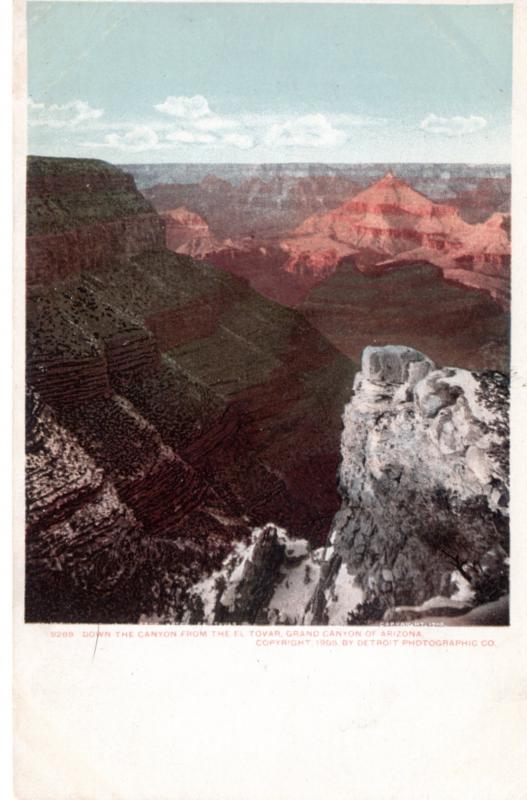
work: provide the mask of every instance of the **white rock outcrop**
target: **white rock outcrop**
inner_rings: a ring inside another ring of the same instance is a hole
[[[458,368],[438,368],[429,358],[409,347],[367,347],[363,354],[361,371],[356,375],[353,398],[345,409],[341,467],[339,477],[343,506],[335,519],[332,534],[335,550],[365,592],[365,601],[376,605],[376,615],[398,606],[418,606],[435,597],[451,597],[459,586],[452,577],[453,570],[470,584],[474,601],[494,600],[506,590],[508,539],[508,381],[497,372],[472,373]]]

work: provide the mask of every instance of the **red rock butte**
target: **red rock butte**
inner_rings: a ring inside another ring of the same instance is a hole
[[[507,306],[510,294],[510,245],[507,214],[495,214],[483,223],[473,224],[464,221],[454,206],[434,202],[388,171],[383,178],[354,196],[332,211],[310,216],[280,245],[289,255],[284,269],[292,273],[321,273],[325,276],[332,273],[343,259],[352,257],[359,269],[381,271],[426,262],[439,267],[446,279],[486,291],[503,306]]]

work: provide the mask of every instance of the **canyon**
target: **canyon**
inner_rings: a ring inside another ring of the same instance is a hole
[[[204,217],[221,236],[233,232],[232,219],[236,219],[236,235],[250,235],[256,225],[258,230],[269,230],[277,226],[280,234],[299,225],[311,214],[330,210],[382,178],[387,172],[391,172],[434,201],[455,206],[467,222],[482,222],[495,212],[509,213],[511,181],[509,165],[492,164],[350,163],[314,163],[229,164],[225,163],[201,164],[196,163],[124,164],[121,169],[133,176],[140,191],[161,211],[184,206]],[[228,199],[229,216],[221,199]]]
[[[500,624],[507,590],[507,408],[508,312],[487,291],[451,282],[440,265],[423,258],[402,264],[415,236],[388,237],[367,264],[347,251],[321,273],[300,262],[285,242],[319,235],[342,218],[342,192],[349,192],[349,175],[274,175],[303,221],[290,239],[277,232],[280,204],[266,197],[260,234],[251,234],[252,218],[229,232],[183,202],[156,211],[149,191],[137,189],[133,176],[99,160],[32,157],[28,160],[27,251],[26,621],[35,622],[237,622],[313,624],[364,624],[391,615],[472,613],[475,606],[497,605]],[[377,212],[433,222],[450,248],[453,230],[492,230],[497,242],[509,235],[502,211],[486,222],[467,222],[453,209],[426,200],[427,213],[416,214],[414,189],[389,176],[376,182],[398,191],[398,208]],[[240,215],[223,185],[222,218]],[[314,184],[332,197],[333,211],[312,196]],[[465,271],[486,275],[475,266],[490,263],[483,249]],[[437,232],[425,229],[419,247],[429,248]],[[204,178],[212,196],[224,177]],[[507,272],[506,253],[489,252],[500,256],[500,279]],[[462,245],[476,252],[482,238]],[[364,203],[357,180],[354,203]],[[262,176],[252,175],[255,198]],[[344,245],[351,247],[356,224]],[[371,211],[353,207],[360,218]]]
[[[510,253],[510,181],[506,168],[451,165],[397,165],[397,175],[390,171],[377,178],[384,165],[151,165],[133,169],[144,192],[167,222],[167,246],[176,252],[191,253],[247,281],[260,294],[299,311],[344,354],[358,361],[365,345],[401,341],[431,353],[440,363],[454,363],[472,370],[490,367],[507,372],[509,357]],[[167,183],[177,177],[182,183]]]

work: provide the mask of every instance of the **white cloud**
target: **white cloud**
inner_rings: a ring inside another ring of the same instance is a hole
[[[30,126],[44,126],[53,128],[76,127],[92,120],[98,119],[103,116],[104,110],[92,108],[86,101],[80,100],[76,100],[63,104],[54,104],[48,105],[44,103],[34,101],[31,97],[28,100],[28,120]]]
[[[204,117],[212,113],[206,98],[201,95],[195,95],[191,97],[181,96],[168,96],[164,102],[155,105],[154,108],[158,111],[181,119],[194,120]]]
[[[220,115],[212,114],[211,115],[194,120],[192,122],[193,127],[200,130],[211,131],[215,131],[237,127],[239,123],[232,119],[219,116]]]
[[[33,98],[29,97],[28,98],[27,103],[28,109],[31,113],[31,111],[36,111],[44,109],[46,107],[44,103],[40,102],[40,103],[33,100]]]
[[[481,130],[487,126],[487,121],[484,117],[473,115],[467,117],[459,116],[455,116],[448,118],[429,113],[421,122],[419,127],[423,130],[429,133],[450,136],[459,136],[474,133]]]
[[[345,127],[378,127],[388,125],[388,120],[383,117],[372,117],[365,115],[346,113],[336,113],[329,116],[333,124]]]
[[[39,126],[38,135],[50,138],[57,138],[54,128],[62,128],[74,145],[84,148],[103,149],[133,153],[172,151],[183,149],[189,153],[203,151],[203,146],[213,147],[226,157],[235,149],[249,151],[255,148],[265,157],[282,158],[293,148],[311,148],[326,149],[326,155],[348,141],[359,126],[379,126],[387,121],[348,113],[332,114],[315,113],[300,115],[267,112],[253,113],[236,113],[230,116],[223,116],[212,110],[206,97],[197,94],[192,96],[170,96],[134,119],[118,118],[109,120],[102,109],[92,108],[87,101],[76,100],[60,105],[28,100],[30,125]],[[421,126],[446,122],[441,118],[429,115]]]
[[[125,133],[118,133],[114,132],[106,134],[102,142],[82,142],[80,146],[113,149],[126,152],[139,152],[157,150],[169,150],[180,145],[196,145],[213,144],[219,141],[213,134],[183,129],[171,130],[167,132],[163,129],[163,136],[150,125],[137,125]]]
[[[89,147],[109,148],[129,152],[139,152],[147,150],[158,149],[159,145],[159,139],[156,132],[147,126],[136,126],[131,130],[123,134],[113,133],[107,134],[102,142],[84,142],[81,146]]]
[[[271,125],[265,137],[265,143],[271,146],[325,147],[343,144],[346,140],[346,135],[342,130],[335,128],[329,120],[321,113],[303,116],[280,123]]]
[[[166,137],[167,141],[192,144],[209,144],[217,141],[216,137],[210,134],[202,133],[198,133],[186,130],[178,130],[167,134]]]
[[[231,145],[238,148],[243,149],[250,149],[254,147],[254,140],[252,136],[245,134],[235,133],[231,133],[223,136],[222,141],[224,144]]]
[[[214,132],[237,127],[239,123],[233,119],[221,116],[212,111],[206,98],[201,95],[195,95],[191,97],[181,96],[168,96],[165,101],[154,106],[157,111],[177,118],[185,125],[187,129],[208,132]],[[197,137],[191,139],[190,135],[178,133],[175,137],[167,137],[174,140],[201,143],[213,141]]]

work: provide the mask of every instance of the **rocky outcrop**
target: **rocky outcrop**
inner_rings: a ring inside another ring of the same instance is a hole
[[[409,347],[366,348],[351,400],[345,411],[339,486],[344,502],[335,520],[331,536],[335,554],[340,557],[364,593],[363,618],[395,617],[397,607],[431,605],[456,608],[445,599],[460,596],[462,587],[469,590],[472,603],[492,602],[507,592],[508,534],[508,383],[502,374],[493,372],[472,373],[454,368],[437,369],[431,360]],[[353,612],[360,618],[361,608]]]
[[[194,585],[175,617],[144,617],[141,622],[183,622],[189,624],[205,623],[210,624],[304,624],[306,610],[320,576],[321,564],[323,560],[323,548],[313,550],[305,539],[290,539],[285,530],[269,524],[261,528],[255,529],[248,541],[238,543],[224,561],[220,568]]]
[[[327,547],[312,551],[306,541],[290,541],[284,531],[269,527],[254,533],[250,545],[241,546],[217,573],[194,589],[188,615],[206,621],[255,621],[271,623],[361,624],[422,619],[463,620],[463,624],[502,624],[507,622],[508,565],[508,386],[505,376],[495,372],[474,373],[454,368],[438,368],[427,356],[406,346],[367,347],[363,355],[361,372],[356,376],[353,398],[345,409],[339,478],[342,507],[334,519]]]
[[[213,235],[206,221],[199,215],[182,206],[165,212],[160,215],[165,224],[166,238],[166,245],[169,250],[200,258],[207,256],[207,254],[231,245],[230,241],[224,242]]]
[[[315,624],[348,625],[350,612],[362,602],[365,595],[339,557],[332,556],[329,548],[315,548],[305,539],[291,539],[284,530],[273,524],[254,530],[248,542],[238,543],[219,569],[193,586],[175,615],[166,617],[143,617],[142,622],[183,622],[189,624],[216,624],[305,625]]]

